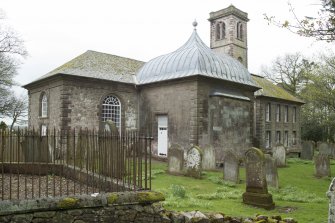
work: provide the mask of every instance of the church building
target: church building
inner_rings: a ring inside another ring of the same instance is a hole
[[[247,69],[248,64],[247,49],[247,27],[248,15],[232,5],[219,11],[210,13],[210,48],[201,40],[196,29],[197,23],[193,23],[194,29],[186,43],[169,54],[159,56],[147,62],[94,51],[88,51],[25,86],[29,95],[29,127],[40,128],[42,134],[48,129],[68,130],[74,128],[102,129],[107,120],[112,120],[120,132],[136,130],[154,136],[153,153],[160,156],[167,156],[169,147],[174,144],[178,144],[186,150],[193,144],[205,149],[209,148],[214,149],[217,162],[222,160],[226,151],[231,150],[241,156],[251,146],[256,145],[263,149],[270,149],[277,143],[285,144],[288,150],[292,146],[299,148],[300,142],[300,132],[299,111],[303,102],[264,78],[250,74]],[[275,115],[271,115],[271,120],[267,118],[269,113],[276,110],[279,104],[283,117],[278,122],[274,119]],[[272,85],[279,89],[275,94],[269,94]],[[277,132],[281,132],[280,140],[272,141],[277,136]],[[271,112],[267,110],[270,103]]]

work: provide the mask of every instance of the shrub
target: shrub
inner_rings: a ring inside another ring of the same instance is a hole
[[[186,196],[186,191],[184,187],[180,185],[173,185],[175,184],[171,185],[172,194],[174,197],[185,198]]]

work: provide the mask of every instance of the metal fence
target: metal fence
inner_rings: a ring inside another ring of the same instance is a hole
[[[18,130],[12,132],[6,131],[0,131],[0,199],[4,200],[21,199],[30,199],[42,197],[55,197],[64,195],[87,194],[92,194],[104,192],[135,190],[144,190],[151,189],[151,144],[152,138],[140,136],[139,132],[129,132],[122,134],[115,134],[105,131],[101,132],[85,130],[55,131],[57,130],[48,131],[41,136],[40,131],[30,130]]]

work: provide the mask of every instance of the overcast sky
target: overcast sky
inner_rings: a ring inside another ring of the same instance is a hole
[[[146,61],[158,56],[175,50],[187,41],[193,30],[192,23],[196,18],[198,25],[197,29],[200,36],[207,45],[209,45],[209,24],[208,20],[210,12],[219,10],[232,4],[243,11],[247,12],[250,20],[248,24],[248,43],[249,71],[253,73],[261,73],[261,65],[269,65],[273,59],[286,53],[302,52],[303,54],[310,55],[323,49],[333,47],[333,45],[314,41],[314,40],[297,36],[284,29],[278,28],[267,24],[263,14],[273,15],[280,19],[292,18],[286,0],[278,1],[260,0],[256,1],[238,0],[105,0],[28,0],[1,0],[0,8],[6,13],[6,22],[19,33],[24,40],[29,55],[23,62],[16,80],[21,84],[26,84],[88,50],[93,50]],[[316,14],[320,4],[320,0],[291,0],[292,5],[296,8],[296,13],[301,16],[306,15],[312,16]]]

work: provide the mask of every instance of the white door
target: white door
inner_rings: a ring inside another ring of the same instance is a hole
[[[158,155],[161,156],[167,156],[168,142],[168,119],[166,115],[159,115],[158,118]]]

